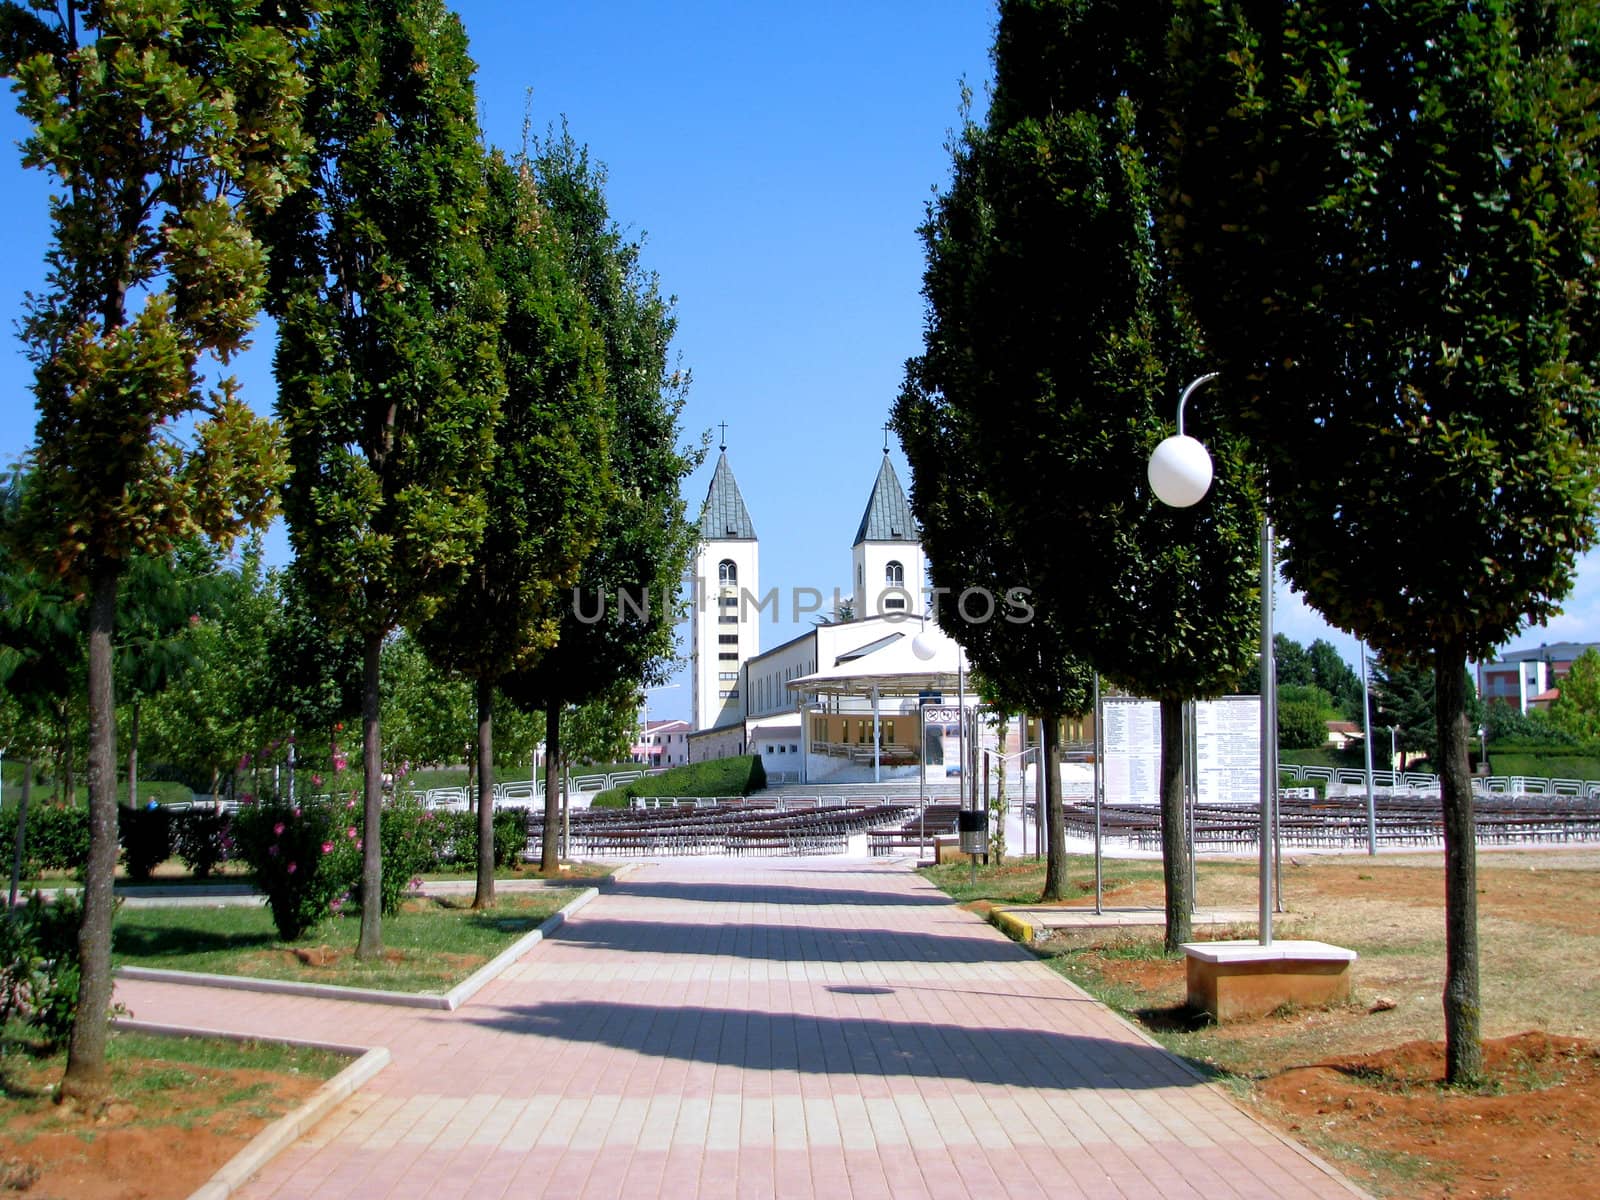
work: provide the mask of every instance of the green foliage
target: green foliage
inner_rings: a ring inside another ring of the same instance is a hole
[[[382,848],[381,909],[388,917],[397,913],[406,892],[420,882],[418,878],[431,862],[425,827],[433,820],[433,815],[414,800],[399,798],[386,805],[382,814],[381,831]],[[359,889],[354,893],[358,902],[362,899]]]
[[[505,677],[505,693],[526,708],[548,709],[553,705],[581,705],[620,686],[648,686],[662,681],[673,660],[677,600],[697,543],[698,527],[686,518],[680,484],[699,462],[700,453],[679,448],[679,418],[689,381],[687,372],[669,368],[670,344],[676,327],[670,300],[661,295],[657,277],[641,268],[639,243],[627,240],[610,215],[604,193],[605,171],[564,130],[533,145],[527,165],[553,222],[566,269],[590,306],[592,322],[602,341],[607,392],[616,425],[606,450],[615,499],[605,510],[595,545],[585,559],[574,587],[582,595],[611,597],[607,618],[590,624],[579,621],[570,604],[562,604],[558,639],[535,664]],[[614,598],[620,587],[649,597],[649,616],[620,620]]]
[[[1579,739],[1571,732],[1559,727],[1552,721],[1549,713],[1536,709],[1524,714],[1515,706],[1500,698],[1487,706],[1485,726],[1490,743],[1538,744],[1567,747],[1575,746]]]
[[[1327,740],[1327,728],[1324,714],[1326,706],[1317,700],[1297,699],[1285,699],[1280,695],[1278,707],[1278,729],[1280,745],[1288,749],[1309,749],[1324,745]]]
[[[0,921],[0,1028],[14,1019],[23,1021],[52,1048],[65,1040],[71,1028],[78,999],[80,969],[78,954],[78,932],[81,910],[77,899],[66,895],[46,904],[40,892],[31,893],[24,904]]]
[[[628,807],[634,798],[657,797],[727,797],[747,795],[766,786],[765,772],[759,754],[686,764],[635,780],[621,787],[601,792],[590,801],[592,807]]]
[[[28,809],[24,869],[24,877],[37,877],[41,871],[82,871],[88,860],[89,836],[88,812],[85,808],[41,803],[34,801]],[[8,855],[14,845],[18,805],[8,802],[0,811],[0,843]]]
[[[124,866],[130,879],[137,882],[148,881],[153,869],[172,855],[174,841],[171,815],[163,807],[139,808],[118,807],[119,838]]]
[[[359,878],[359,831],[354,813],[339,802],[313,802],[296,808],[275,802],[244,806],[232,824],[239,857],[251,867],[260,890],[265,893],[279,937],[286,941],[296,941],[337,910]],[[343,849],[347,842],[355,848],[351,852]]]
[[[1600,402],[1594,377],[1595,265],[1600,233],[1592,143],[1600,116],[1591,100],[1598,14],[1593,6],[1501,0],[1468,8],[1412,2],[1364,10],[1357,21],[1341,3],[1254,6],[1234,0],[1186,0],[1178,6],[1171,207],[1163,227],[1239,420],[1269,471],[1274,518],[1292,546],[1287,576],[1331,622],[1399,655],[1450,644],[1480,655],[1555,612],[1572,579],[1577,554],[1593,542]]]
[[[382,717],[385,756],[390,764],[428,764],[460,761],[468,751],[475,734],[472,684],[435,666],[418,640],[404,631],[385,642],[381,664],[383,702]]]
[[[979,514],[957,543],[968,548],[985,535],[1000,538],[998,573],[1025,587],[1045,631],[1031,657],[1053,671],[1069,653],[1140,694],[1179,699],[1231,690],[1251,661],[1258,616],[1255,572],[1259,505],[1239,444],[1192,406],[1188,421],[1213,452],[1217,478],[1207,498],[1190,510],[1169,510],[1151,495],[1145,481],[1148,455],[1171,430],[1174,398],[1201,363],[1151,232],[1159,191],[1155,104],[1162,30],[1146,11],[1076,0],[1009,0],[1002,4],[995,48],[996,82],[986,126],[967,123],[953,149],[955,175],[923,226],[929,318],[923,354],[910,362],[895,418],[914,471],[913,504],[924,528],[935,578],[958,559],[940,537],[967,503]],[[1027,670],[1020,665],[988,671],[997,687]]]
[[[1550,709],[1550,723],[1579,739],[1593,739],[1600,735],[1600,654],[1591,648],[1584,651],[1572,664],[1567,675],[1559,682],[1559,696]]]
[[[437,0],[352,0],[319,28],[311,59],[305,126],[316,142],[310,156],[313,185],[282,205],[271,224],[272,308],[280,324],[275,370],[294,472],[283,497],[292,543],[306,578],[305,598],[339,627],[370,637],[427,617],[460,582],[485,526],[485,498],[481,484],[492,462],[491,431],[503,390],[495,343],[502,301],[484,260],[479,234],[484,202],[471,64],[460,20]]]
[[[233,843],[230,817],[225,813],[192,808],[186,812],[172,813],[173,851],[196,878],[203,879],[209,876],[216,866],[232,857]]]

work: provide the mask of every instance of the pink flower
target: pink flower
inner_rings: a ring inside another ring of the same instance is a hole
[[[297,871],[297,864],[291,861],[287,866],[287,871],[290,875]]]
[[[421,877],[413,877],[409,885],[412,890],[420,890],[423,884]]]
[[[300,807],[296,806],[292,811],[294,816],[298,818],[302,815],[302,811]]]
[[[347,828],[347,838],[354,840],[357,838],[357,830],[355,826],[351,826]]]
[[[330,841],[322,843],[321,851],[324,855],[331,853],[334,847],[334,843]]]
[[[322,777],[318,774],[312,774],[312,781],[314,786],[321,786],[323,782]]]
[[[348,760],[343,755],[337,756],[333,759],[333,764],[336,770],[341,771],[345,770]]]
[[[274,825],[274,832],[275,836],[281,836],[285,830],[285,826],[283,822],[279,822]]]

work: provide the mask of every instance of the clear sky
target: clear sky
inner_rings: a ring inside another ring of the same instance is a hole
[[[530,4],[460,3],[478,73],[480,108],[487,140],[513,150],[521,141],[525,111],[536,133],[562,119],[609,169],[608,198],[613,216],[645,242],[645,263],[678,300],[677,352],[694,377],[683,421],[687,440],[710,436],[710,455],[685,492],[697,515],[716,455],[717,423],[727,421],[728,456],[761,539],[761,587],[849,589],[850,547],[882,455],[883,424],[922,329],[920,221],[932,190],[948,179],[948,132],[958,123],[962,80],[982,99],[994,20],[992,0],[882,0],[793,4],[762,0],[543,0]],[[0,156],[0,218],[8,234],[0,265],[0,315],[14,320],[26,290],[40,286],[47,226],[45,181],[12,151]],[[0,461],[14,460],[33,439],[30,369],[9,329],[0,347]],[[1600,570],[1590,563],[1564,617],[1518,643],[1590,638],[1600,627]],[[1353,663],[1354,641],[1328,628],[1284,588],[1278,627],[1302,642],[1327,635]],[[252,405],[271,409],[270,330],[235,370]],[[691,693],[685,686],[652,694],[650,717],[688,716]],[[11,146],[26,132],[12,106],[0,111],[0,137]],[[807,627],[787,621],[762,628],[767,649]],[[909,488],[909,471],[896,445],[894,465]],[[271,543],[278,558],[286,552],[281,532]]]

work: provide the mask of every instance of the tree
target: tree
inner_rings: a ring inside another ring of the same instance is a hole
[[[283,500],[292,544],[307,580],[306,595],[331,623],[362,641],[363,903],[357,957],[366,961],[381,953],[381,803],[380,672],[383,641],[398,627],[421,624],[461,585],[486,523],[485,480],[492,465],[492,431],[503,389],[496,344],[503,303],[483,254],[480,227],[485,201],[471,63],[461,22],[437,0],[351,0],[320,29],[312,57],[306,126],[313,136],[312,185],[285,204],[272,223],[273,309],[281,327],[275,365],[293,472]]]
[[[474,908],[494,902],[493,777],[493,718],[496,681],[508,671],[532,665],[558,636],[567,593],[597,536],[604,511],[612,502],[606,452],[613,412],[605,389],[603,345],[590,323],[587,300],[568,275],[554,225],[538,198],[528,164],[511,165],[496,151],[485,162],[489,204],[483,231],[489,262],[507,299],[499,349],[507,390],[494,427],[496,469],[487,482],[488,520],[463,584],[417,632],[433,661],[473,680],[477,723],[478,857]]]
[[[1371,722],[1375,739],[1380,741],[1379,732],[1394,728],[1396,747],[1400,757],[1399,770],[1407,769],[1407,755],[1419,752],[1425,753],[1435,741],[1437,724],[1435,704],[1433,670],[1426,664],[1415,664],[1381,653],[1372,660],[1370,667],[1374,704]]]
[[[1293,548],[1286,574],[1314,607],[1382,652],[1433,665],[1436,705],[1434,756],[1444,793],[1448,956],[1444,1003],[1449,1081],[1468,1081],[1481,1071],[1474,837],[1464,663],[1502,643],[1526,621],[1544,622],[1571,585],[1577,554],[1592,543],[1600,411],[1594,377],[1597,249],[1594,82],[1600,17],[1594,5],[1515,0],[1449,6],[1417,0],[1359,9],[1324,1],[1272,7],[1237,0],[1180,0],[1174,37],[1170,201],[1162,229],[1245,431],[1266,472],[1274,519]]]
[[[1579,739],[1586,740],[1600,736],[1600,653],[1589,647],[1572,664],[1567,675],[1560,681],[1559,696],[1550,709],[1550,719],[1559,728]]]
[[[973,587],[1001,597],[1033,575],[1030,547],[1014,540],[986,486],[987,477],[969,445],[983,416],[974,406],[959,403],[953,389],[932,386],[936,366],[931,352],[908,367],[908,380],[896,404],[894,423],[912,469],[911,504],[922,533],[933,586],[959,598]],[[1029,621],[1015,624],[999,618],[980,623],[946,619],[944,625],[972,664],[974,689],[996,709],[1039,714],[1043,759],[1046,868],[1041,900],[1066,899],[1066,845],[1060,771],[1060,726],[1063,716],[1080,716],[1092,706],[1094,671],[1069,650],[1071,633],[1054,603],[1034,608]],[[944,264],[929,245],[929,287]]]
[[[527,158],[538,190],[557,228],[567,268],[589,302],[592,322],[604,342],[607,389],[616,424],[606,453],[617,499],[606,510],[595,544],[584,561],[571,596],[601,597],[606,607],[600,621],[581,621],[575,603],[563,604],[557,641],[533,664],[502,677],[502,689],[516,704],[545,713],[547,763],[562,761],[561,716],[568,705],[581,705],[625,683],[635,689],[662,682],[673,659],[678,600],[699,533],[686,517],[680,484],[698,462],[701,454],[678,447],[678,420],[688,375],[668,368],[669,346],[675,327],[671,301],[661,296],[656,278],[641,268],[638,243],[626,241],[609,215],[603,191],[605,175],[565,130],[535,145]],[[547,771],[542,870],[551,875],[558,871],[558,771]],[[624,608],[617,598],[625,590],[632,603]]]
[[[216,548],[197,538],[177,545],[165,555],[146,554],[131,560],[119,592],[117,616],[118,635],[115,646],[116,694],[126,699],[129,708],[127,771],[129,806],[137,807],[142,702],[165,691],[193,665],[194,642],[189,633],[205,613],[214,613],[221,591]]]
[[[996,81],[986,126],[968,124],[955,148],[952,187],[934,203],[923,231],[928,260],[923,286],[930,310],[924,353],[907,367],[907,392],[979,415],[964,442],[1012,549],[1025,547],[1035,609],[1055,613],[1064,652],[1086,661],[1129,691],[1160,699],[1162,711],[1161,797],[1169,948],[1189,935],[1182,783],[1182,705],[1186,699],[1230,691],[1250,663],[1259,616],[1255,563],[1260,504],[1238,440],[1220,432],[1195,408],[1217,465],[1215,486],[1201,504],[1179,512],[1159,504],[1145,485],[1148,455],[1171,430],[1178,388],[1198,371],[1200,357],[1153,235],[1162,133],[1154,101],[1160,96],[1164,5],[1150,3],[1106,5],[1084,0],[1004,0],[994,50]]]
[[[1307,649],[1313,683],[1328,693],[1338,711],[1359,718],[1363,701],[1361,682],[1356,672],[1327,640],[1319,638],[1314,640]]]
[[[197,534],[223,540],[268,518],[281,470],[276,429],[244,406],[231,379],[208,395],[196,365],[208,354],[225,363],[244,343],[261,302],[265,257],[248,221],[276,205],[294,185],[303,144],[297,110],[304,89],[296,58],[310,5],[241,3],[225,7],[167,0],[64,0],[57,5],[5,3],[0,9],[0,66],[17,85],[19,110],[34,128],[23,144],[23,164],[46,170],[57,183],[46,289],[31,299],[22,331],[35,365],[34,392],[40,415],[28,466],[36,481],[24,497],[28,540],[42,563],[80,583],[88,597],[88,675],[91,844],[80,933],[82,981],[62,1092],[70,1098],[97,1103],[104,1091],[113,874],[117,852],[112,648],[118,586],[130,558]],[[181,434],[179,423],[198,415],[200,424]]]

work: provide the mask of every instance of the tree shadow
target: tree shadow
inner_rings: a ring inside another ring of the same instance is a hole
[[[974,936],[947,932],[923,933],[884,929],[799,925],[681,923],[599,918],[585,913],[582,920],[567,923],[554,936],[564,944],[605,952],[727,957],[760,961],[855,963],[917,962],[947,964],[1012,963],[1028,957],[1014,943],[978,932],[983,928],[973,924]]]
[[[621,1003],[553,1002],[541,1004],[462,1009],[456,1017],[501,1032],[611,1047],[649,1057],[760,1071],[938,1079],[1030,1088],[1120,1090],[1194,1086],[1203,1081],[1190,1067],[1158,1047],[1141,1042],[1040,1030],[683,1006]]]
[[[723,904],[770,904],[804,906],[842,905],[880,907],[923,906],[944,906],[953,902],[942,893],[912,894],[889,891],[854,890],[764,883],[698,882],[663,880],[637,880],[626,878],[617,882],[611,894]]]
[[[139,959],[182,954],[245,950],[272,946],[279,940],[275,932],[241,932],[227,933],[189,927],[179,924],[156,927],[131,926],[119,923],[112,929],[112,954],[129,959]]]

